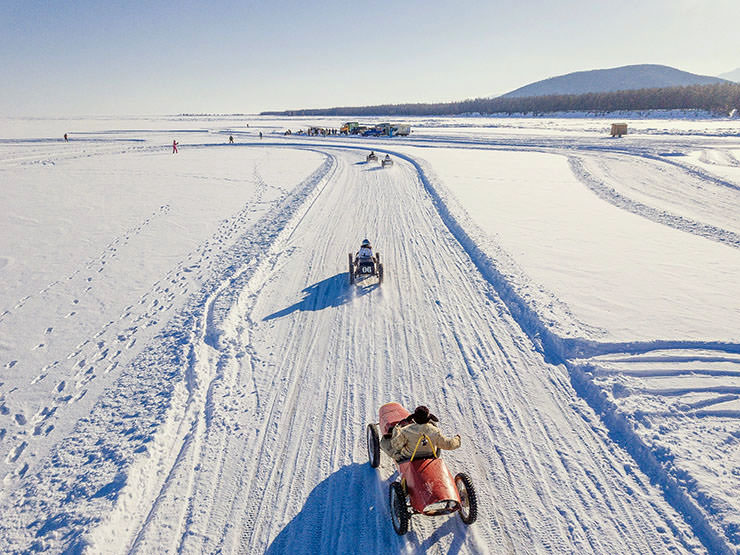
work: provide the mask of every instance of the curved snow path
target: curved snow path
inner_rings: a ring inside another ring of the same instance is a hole
[[[601,154],[597,156],[571,155],[569,159],[574,174],[600,198],[616,206],[661,224],[719,242],[740,249],[740,227],[737,216],[740,205],[740,197],[736,188],[675,163],[671,164],[653,160],[649,157]]]
[[[590,190],[604,201],[657,223],[710,239],[735,248],[740,248],[740,230],[737,219],[739,182],[736,161],[731,151],[705,137],[666,141],[636,137],[624,142],[581,137],[576,143],[540,136],[528,137],[460,137],[451,135],[433,138],[428,136],[396,141],[393,147],[454,148],[473,150],[527,151],[562,155],[568,158],[574,173]],[[699,159],[694,161],[697,149]]]
[[[595,415],[574,392],[566,369],[546,363],[442,221],[411,163],[399,162],[389,171],[362,162],[360,152],[332,150],[337,165],[328,182],[278,238],[259,268],[223,302],[213,298],[206,329],[196,347],[195,381],[206,385],[200,417],[145,519],[128,531],[131,553],[163,552],[311,553],[326,552],[501,552],[657,553],[703,551],[690,529],[635,467],[631,458],[611,441]],[[387,488],[393,469],[386,458],[378,472],[367,465],[364,431],[382,403],[394,400],[410,406],[425,402],[440,418],[444,431],[463,435],[463,448],[445,455],[452,472],[465,471],[472,476],[480,498],[479,521],[468,529],[456,517],[412,518],[412,531],[402,539],[393,534],[387,508]],[[367,235],[384,261],[387,279],[381,288],[369,283],[347,285],[346,255]],[[105,543],[106,529],[94,532],[94,551],[121,550],[121,543]],[[119,523],[112,521],[106,526],[111,533]]]

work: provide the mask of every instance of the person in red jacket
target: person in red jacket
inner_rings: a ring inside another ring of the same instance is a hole
[[[178,153],[178,144],[176,140],[173,140],[173,154],[176,153]]]

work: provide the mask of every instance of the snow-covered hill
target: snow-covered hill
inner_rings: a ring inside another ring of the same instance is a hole
[[[667,66],[652,64],[641,64],[624,66],[615,68],[581,71],[553,77],[529,84],[502,95],[506,97],[517,97],[540,96],[559,94],[577,94],[607,92],[638,89],[710,84],[725,81],[721,78],[694,74]]]
[[[0,141],[0,490],[0,552],[174,553],[485,553],[732,553],[738,551],[740,308],[740,145],[735,121],[630,121],[630,136],[610,140],[603,120],[417,119],[413,137],[388,139],[284,136],[282,130],[335,121],[173,117],[120,120],[2,120],[7,136]],[[457,517],[414,518],[407,537],[393,534],[387,502],[389,483],[398,477],[388,458],[375,471],[367,462],[364,428],[386,401],[432,406],[446,433],[461,433],[462,448],[444,454],[451,469],[470,473],[481,501],[479,521],[466,528]],[[385,281],[348,284],[347,256],[365,236],[373,241],[385,264]],[[388,170],[364,160],[369,149],[391,153],[397,164]],[[62,124],[70,130],[70,143],[48,136]],[[166,146],[179,139],[179,155]]]
[[[720,78],[735,82],[740,82],[740,68],[735,69],[735,70],[719,75]]]

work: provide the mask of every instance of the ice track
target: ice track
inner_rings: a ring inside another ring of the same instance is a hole
[[[358,152],[333,149],[334,167],[280,232],[257,267],[223,283],[209,299],[196,329],[191,366],[191,423],[170,469],[160,475],[161,488],[128,487],[123,490],[121,508],[139,507],[125,519],[116,513],[90,536],[93,550],[147,552],[380,552],[412,550],[431,552],[583,552],[658,553],[702,550],[690,530],[643,475],[631,468],[631,458],[612,442],[588,406],[575,395],[564,367],[548,365],[444,224],[412,165],[402,162],[389,171],[362,162]],[[386,462],[377,474],[366,462],[364,425],[374,418],[378,405],[391,399],[410,405],[423,401],[436,409],[446,430],[461,432],[464,446],[447,457],[451,468],[471,472],[482,500],[480,522],[467,530],[456,518],[414,519],[411,534],[399,540],[388,523],[387,486],[393,468]],[[349,287],[344,264],[346,253],[367,235],[384,258],[388,277],[381,289],[372,284]]]
[[[432,194],[433,185],[421,179],[421,164],[406,154],[391,170],[364,163],[364,150],[280,142],[282,148],[309,148],[323,153],[326,162],[240,237],[201,268],[206,251],[182,263],[142,300],[143,308],[122,313],[130,334],[119,340],[114,327],[100,329],[101,341],[79,345],[66,381],[50,383],[62,394],[72,383],[84,385],[89,360],[122,358],[119,378],[35,472],[17,468],[8,480],[26,479],[0,499],[3,515],[26,501],[35,507],[0,522],[0,541],[10,552],[81,550],[97,553],[377,553],[400,552],[459,553],[693,553],[705,551],[691,528],[612,437],[591,408],[574,390],[568,369],[546,358],[472,259]],[[445,455],[452,470],[471,474],[481,501],[478,523],[467,529],[457,517],[413,518],[410,534],[400,539],[392,532],[387,505],[387,487],[395,475],[387,459],[377,471],[367,465],[364,425],[375,419],[379,404],[393,400],[409,406],[427,403],[440,418],[444,431],[462,434],[463,448]],[[370,238],[386,265],[386,283],[348,285],[345,256],[365,237]],[[134,334],[187,286],[186,274],[196,270],[205,282],[157,334]],[[608,182],[618,160],[599,166],[585,158],[591,181]],[[133,360],[106,348],[116,341],[132,347],[138,336],[149,342]],[[705,232],[715,240],[723,232],[737,243],[731,212],[721,216],[728,224]],[[60,405],[36,415],[30,424],[44,431]],[[8,454],[8,464],[15,463],[29,444],[18,443]],[[676,212],[703,204],[694,198],[667,207]],[[701,214],[685,214],[685,220],[701,220]],[[11,163],[32,163],[21,155]]]

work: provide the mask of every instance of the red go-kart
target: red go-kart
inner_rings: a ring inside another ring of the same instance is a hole
[[[413,514],[422,514],[428,516],[446,515],[458,511],[463,522],[468,526],[477,519],[477,497],[471,480],[467,474],[459,473],[453,477],[444,461],[436,455],[422,457],[416,456],[416,449],[411,458],[397,462],[401,480],[392,482],[389,489],[389,500],[391,516],[394,529],[398,535],[404,535],[408,530],[410,519]],[[379,424],[370,423],[367,427],[367,445],[370,465],[376,469],[380,463],[380,434],[389,439],[395,425],[409,416],[409,412],[398,403],[388,403],[379,408]]]

